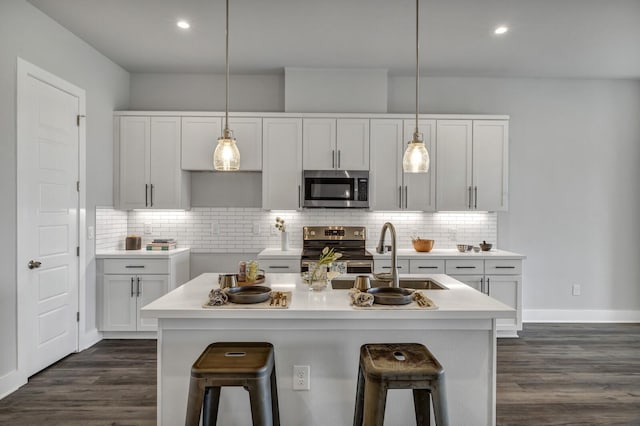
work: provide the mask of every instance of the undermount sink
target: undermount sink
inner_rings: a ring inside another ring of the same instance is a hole
[[[446,290],[447,288],[435,281],[423,279],[412,279],[404,278],[399,280],[400,288],[406,288],[422,290]],[[333,289],[344,290],[353,288],[355,279],[355,277],[339,277],[331,280],[331,285]],[[376,279],[371,279],[370,284],[372,288],[383,287],[389,287],[389,281],[378,280]]]

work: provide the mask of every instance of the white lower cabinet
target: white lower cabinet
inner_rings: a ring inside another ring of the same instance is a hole
[[[300,273],[301,270],[300,265],[300,259],[265,259],[259,257],[259,263],[260,269],[264,270],[266,274],[267,273]]]
[[[497,329],[501,336],[517,336],[517,331],[522,330],[522,261],[514,259],[461,260],[446,260],[446,273],[452,277],[497,300],[515,309],[516,313],[516,319],[497,319]]]
[[[169,291],[169,282],[168,275],[105,275],[103,283],[103,318],[102,331],[157,331],[157,319],[142,319],[139,312],[142,307],[165,294]]]
[[[374,273],[380,273],[385,272],[389,273],[391,270],[391,259],[383,259],[379,260],[374,260]],[[405,273],[403,274],[409,273],[410,267],[408,259],[398,259],[396,266],[398,273]]]
[[[189,266],[190,259],[189,251],[183,251],[174,255],[159,259],[148,259],[136,257],[128,258],[97,258],[98,298],[98,329],[106,334],[120,332],[125,332],[114,337],[135,337],[135,332],[155,332],[157,328],[157,319],[141,318],[141,308],[186,282],[190,279]]]

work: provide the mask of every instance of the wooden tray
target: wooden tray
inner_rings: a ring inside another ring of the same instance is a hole
[[[242,281],[238,280],[237,282],[239,286],[249,286],[264,283],[266,278],[265,279],[265,275],[261,274],[258,274],[255,281]]]

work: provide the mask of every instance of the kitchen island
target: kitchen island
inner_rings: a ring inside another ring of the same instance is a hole
[[[425,344],[445,368],[449,416],[452,425],[495,425],[496,349],[496,318],[513,318],[515,310],[444,274],[420,275],[447,287],[441,290],[420,290],[438,306],[438,310],[392,308],[388,309],[351,307],[347,290],[335,290],[330,287],[320,292],[310,291],[298,274],[269,274],[265,284],[275,290],[293,292],[288,309],[258,309],[237,305],[221,308],[204,308],[210,290],[217,287],[217,274],[207,273],[199,276],[141,309],[143,317],[158,318],[158,425],[174,425],[184,423],[191,365],[208,344],[217,341],[266,341],[274,344],[281,420],[282,425],[347,425],[352,424],[360,346],[365,343],[384,342],[416,342]],[[220,403],[219,425],[251,425],[248,395],[242,388],[224,388]],[[386,414],[387,424],[414,424],[413,400],[410,389],[389,391]],[[293,365],[310,365],[310,391],[293,391]]]

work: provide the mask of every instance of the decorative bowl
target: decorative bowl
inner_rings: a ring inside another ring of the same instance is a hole
[[[487,241],[482,241],[484,242],[479,244],[479,245],[482,251],[490,251],[492,247],[492,244],[488,243],[485,242]]]
[[[430,252],[432,249],[435,241],[430,239],[413,239],[412,241],[414,249],[418,252]]]
[[[457,248],[459,252],[463,252],[462,253],[471,251],[473,248],[473,246],[472,245],[462,244],[457,244]]]

